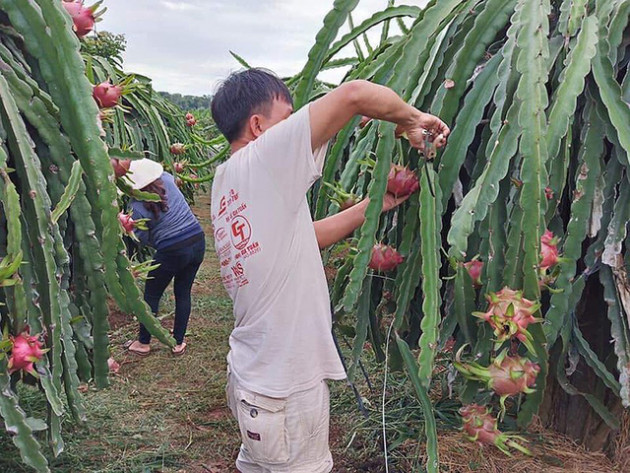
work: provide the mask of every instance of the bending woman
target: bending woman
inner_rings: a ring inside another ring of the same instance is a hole
[[[175,315],[173,334],[177,344],[171,351],[176,355],[184,354],[187,345],[184,340],[191,310],[191,289],[197,272],[203,260],[205,252],[205,237],[201,226],[175,183],[172,175],[164,171],[162,165],[149,159],[133,160],[130,167],[130,176],[133,188],[159,195],[161,200],[157,202],[147,202],[131,199],[132,219],[148,219],[148,231],[136,230],[135,233],[142,243],[156,249],[154,260],[159,267],[149,272],[145,287],[144,299],[150,307],[153,313],[157,315],[160,300],[170,281],[174,279]],[[128,350],[139,355],[149,355],[151,335],[141,323],[138,339],[127,345]]]

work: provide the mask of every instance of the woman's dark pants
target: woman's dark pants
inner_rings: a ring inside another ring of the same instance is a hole
[[[154,257],[155,263],[161,265],[149,273],[146,281],[144,299],[150,307],[153,313],[157,314],[160,300],[169,283],[174,279],[175,311],[174,331],[173,335],[178,345],[183,342],[186,331],[191,310],[191,289],[197,272],[204,258],[205,250],[205,239],[202,233],[189,239],[161,250],[157,250]],[[139,341],[144,344],[149,344],[151,337],[150,332],[140,323]]]

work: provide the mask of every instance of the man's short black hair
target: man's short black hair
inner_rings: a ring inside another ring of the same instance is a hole
[[[217,126],[227,139],[231,143],[240,136],[248,119],[252,114],[259,113],[265,114],[275,99],[283,100],[292,105],[292,99],[289,90],[282,80],[270,71],[259,68],[253,68],[233,73],[220,85],[213,97],[211,105],[212,116]]]

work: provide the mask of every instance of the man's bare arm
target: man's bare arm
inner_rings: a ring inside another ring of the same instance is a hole
[[[365,211],[370,199],[364,199],[356,205],[327,218],[313,222],[319,248],[323,249],[340,241],[352,234],[356,229],[362,225],[365,220]],[[383,212],[391,210],[409,198],[409,196],[395,198],[391,193],[386,193],[383,202]]]
[[[405,132],[411,145],[417,148],[422,148],[426,137],[425,130],[431,133],[434,144],[438,147],[443,146],[450,131],[448,127],[438,118],[432,115],[424,113],[403,101],[394,91],[386,87],[361,80],[357,80],[343,84],[311,104],[310,109],[311,133],[311,139],[313,151],[326,143],[338,132],[356,115],[363,115],[367,117],[388,121],[398,125],[398,133]]]

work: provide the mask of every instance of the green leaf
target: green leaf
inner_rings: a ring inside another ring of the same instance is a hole
[[[19,406],[17,397],[10,388],[10,381],[9,377],[6,373],[6,363],[1,361],[0,362],[3,372],[0,376],[0,416],[3,419],[5,428],[9,433],[13,434],[11,438],[13,442],[20,451],[20,455],[24,463],[30,466],[39,472],[50,472],[47,461],[42,452],[39,444],[32,434],[32,429],[23,410]]]
[[[441,206],[442,196],[435,171],[428,164],[424,169],[420,182],[420,221],[422,268],[422,285],[423,301],[422,308],[423,316],[421,323],[422,334],[419,343],[420,348],[419,363],[419,379],[425,388],[429,388],[434,366],[434,359],[437,351],[439,338],[439,326],[441,319],[441,299],[440,294],[441,282],[440,278],[441,258],[441,237],[442,215]]]
[[[251,69],[251,67],[248,62],[245,61],[241,56],[234,52],[230,50],[230,55],[242,66],[246,69]]]
[[[56,207],[52,212],[51,219],[54,223],[58,221],[62,214],[66,212],[74,200],[79,188],[83,171],[79,161],[75,161],[72,167],[71,175],[63,195],[62,196]]]
[[[426,441],[426,448],[427,456],[426,471],[429,473],[438,473],[440,469],[439,466],[438,437],[436,424],[433,407],[427,389],[423,384],[418,374],[420,369],[407,343],[396,333],[396,340],[398,348],[401,354],[411,381],[422,408],[424,418]]]
[[[421,11],[419,7],[404,5],[391,7],[376,13],[354,28],[329,47],[324,60],[324,64],[328,64],[338,52],[368,30],[381,23],[388,20],[399,17],[408,17],[417,18]]]
[[[313,88],[316,78],[324,63],[327,56],[331,44],[337,35],[340,28],[346,21],[350,13],[358,4],[360,0],[334,0],[333,9],[328,13],[324,19],[324,25],[318,33],[316,37],[316,42],[309,52],[308,57],[308,61],[300,74],[300,79],[296,87],[295,94],[295,109],[297,110],[306,104]]]

